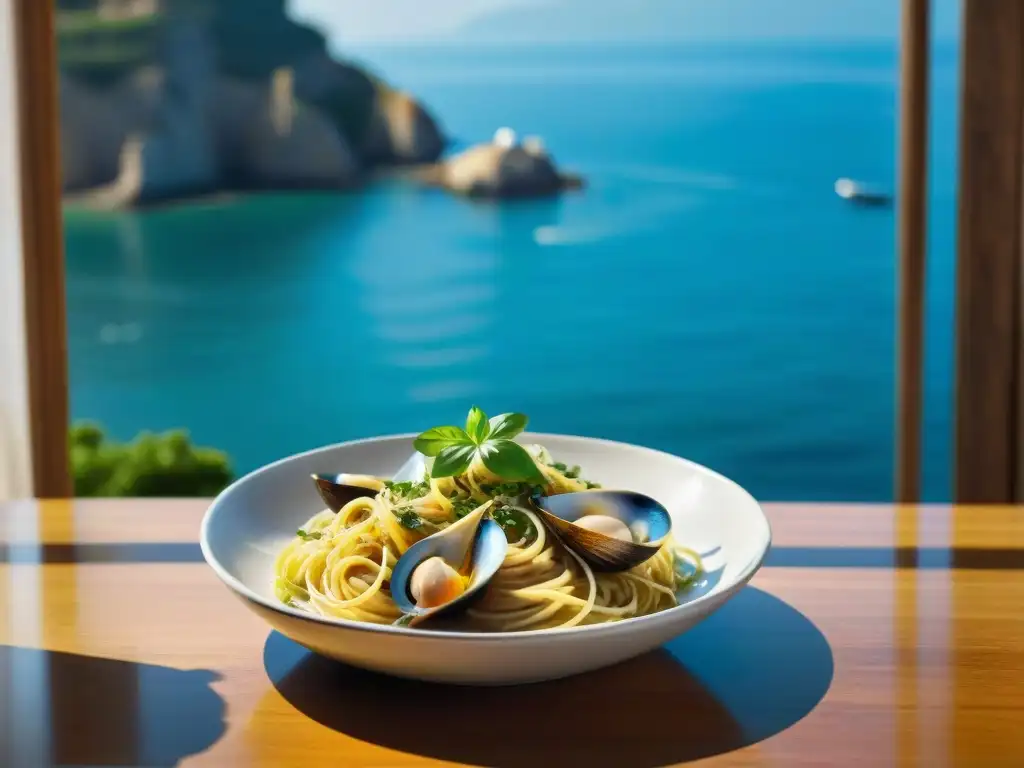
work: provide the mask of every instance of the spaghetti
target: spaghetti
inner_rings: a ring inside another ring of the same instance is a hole
[[[537,515],[517,499],[532,489],[550,495],[580,491],[598,486],[579,478],[579,470],[553,461],[545,449],[534,445],[528,449],[545,483],[538,487],[520,483],[504,483],[477,458],[459,475],[410,483],[385,483],[376,496],[353,499],[335,514],[328,509],[313,516],[279,554],[275,564],[275,594],[284,603],[322,616],[374,623],[393,623],[402,616],[389,591],[392,566],[413,543],[448,526],[488,499],[496,500],[491,515],[504,529],[510,545],[504,561],[481,598],[460,619],[467,629],[486,631],[512,631],[570,627],[619,620],[654,613],[676,605],[678,592],[692,583],[702,571],[698,553],[675,544],[670,534],[653,557],[630,570],[616,573],[597,572],[547,530]]]

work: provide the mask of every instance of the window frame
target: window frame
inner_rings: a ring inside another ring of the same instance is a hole
[[[68,452],[69,408],[65,276],[61,194],[58,84],[53,0],[13,0],[14,63],[17,79],[18,127],[26,363],[32,484],[33,495],[38,498],[66,498],[73,495]]]
[[[1024,462],[1020,447],[1024,418],[1024,380],[1020,346],[1021,322],[1022,196],[1024,89],[1024,3],[986,0],[965,0],[963,10],[960,113],[959,197],[956,288],[954,484],[953,497],[957,503],[1010,503],[1022,501]]]
[[[1021,324],[1022,197],[1024,80],[1024,3],[987,0],[963,0],[963,28],[958,238],[953,494],[955,501],[1010,503],[1024,496],[1024,452],[1017,448],[1024,425],[1024,357],[1020,352]],[[29,415],[33,492],[36,497],[67,497],[73,494],[68,462],[68,368],[63,233],[61,201],[58,75],[53,0],[8,0],[13,3],[15,54],[19,107],[22,247]],[[903,0],[900,106],[900,189],[898,208],[899,301],[895,494],[898,502],[913,503],[919,501],[927,196],[927,137],[930,0]]]

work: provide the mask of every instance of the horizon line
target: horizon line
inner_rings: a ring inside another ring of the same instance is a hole
[[[776,46],[781,45],[811,45],[824,46],[847,45],[900,45],[899,36],[855,37],[818,37],[804,36],[761,38],[651,38],[606,39],[602,38],[561,40],[546,38],[537,39],[515,38],[480,38],[470,39],[438,36],[434,37],[371,37],[352,39],[329,40],[329,46],[373,45],[383,47],[438,47],[468,48],[502,46],[515,47],[530,46],[563,47],[653,45],[724,45],[731,44]],[[956,45],[961,42],[960,36],[936,37],[930,41],[931,47]]]

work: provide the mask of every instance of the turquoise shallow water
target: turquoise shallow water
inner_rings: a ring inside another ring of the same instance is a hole
[[[558,160],[588,177],[588,190],[553,201],[478,205],[390,181],[357,193],[264,196],[117,215],[66,214],[73,417],[99,419],[121,438],[141,430],[186,426],[200,442],[226,449],[240,472],[301,449],[355,437],[417,429],[461,419],[469,405],[528,412],[536,429],[595,435],[647,444],[699,460],[736,478],[761,498],[879,500],[891,496],[895,304],[894,218],[891,210],[850,208],[832,193],[833,180],[845,175],[892,187],[895,165],[896,51],[883,47],[449,49],[405,48],[362,52],[366,61],[425,100],[457,140],[480,141],[502,125],[541,135]],[[955,136],[955,50],[941,50],[935,71],[925,487],[930,500],[948,497]]]

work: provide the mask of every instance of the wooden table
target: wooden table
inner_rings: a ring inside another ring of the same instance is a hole
[[[47,765],[320,766],[419,766],[430,765],[646,767],[693,761],[710,766],[1024,766],[1024,509],[818,505],[768,505],[776,543],[767,564],[748,588],[703,624],[656,652],[610,669],[553,683],[502,689],[458,689],[389,679],[316,658],[268,629],[222,586],[203,562],[196,539],[203,501],[94,501],[0,504],[0,765],[35,768]]]

